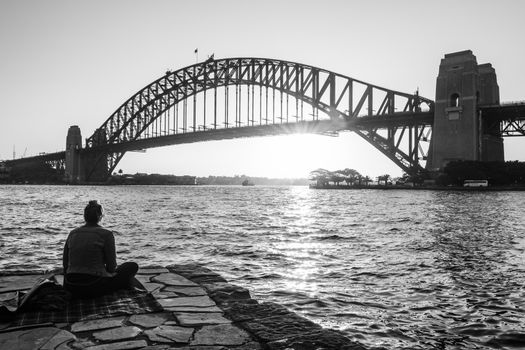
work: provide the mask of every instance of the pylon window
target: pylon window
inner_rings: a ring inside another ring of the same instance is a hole
[[[450,107],[459,107],[459,98],[460,98],[459,94],[455,93],[451,95],[450,100]]]

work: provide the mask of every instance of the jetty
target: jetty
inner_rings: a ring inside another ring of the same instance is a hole
[[[276,350],[342,349],[351,350],[366,349],[362,345],[350,339],[341,332],[325,328],[275,303],[254,301],[247,289],[230,283],[218,274],[201,265],[195,264],[144,267],[139,270],[137,277],[147,291],[141,291],[137,298],[127,297],[99,308],[95,305],[71,306],[68,315],[50,311],[17,315],[16,319],[0,323],[0,349],[17,350],[21,349],[34,350],[117,350],[136,349],[157,350],[174,349],[197,350],[222,350],[226,349],[249,350],[265,349]],[[25,271],[18,273],[0,273],[0,303],[5,305],[13,302],[30,289],[46,273]],[[59,269],[52,276],[59,285],[64,281]]]

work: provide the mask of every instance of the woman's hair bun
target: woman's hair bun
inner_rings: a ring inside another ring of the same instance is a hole
[[[98,202],[97,200],[90,200],[87,206],[85,207],[84,212],[84,218],[87,223],[95,223],[95,224],[99,222],[102,216],[102,207]]]

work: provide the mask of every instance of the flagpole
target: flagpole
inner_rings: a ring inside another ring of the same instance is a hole
[[[196,63],[198,63],[198,49],[199,48],[195,49],[194,54],[195,52],[196,58]]]

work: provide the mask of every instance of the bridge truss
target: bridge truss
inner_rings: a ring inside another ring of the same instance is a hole
[[[480,109],[481,115],[483,119],[487,123],[487,127],[497,130],[500,136],[510,137],[515,136],[525,136],[525,101],[519,102],[509,102],[496,105],[486,106],[482,106]]]
[[[118,108],[87,141],[84,153],[98,154],[97,162],[105,165],[108,175],[112,172],[126,151],[142,148],[208,140],[303,132],[337,135],[339,131],[353,131],[370,143],[407,172],[423,171],[428,152],[433,118],[433,102],[416,94],[407,94],[383,88],[323,69],[293,62],[261,58],[229,58],[218,60],[211,59],[173,72],[169,71],[163,76],[136,93]],[[94,169],[87,175],[88,181]]]

